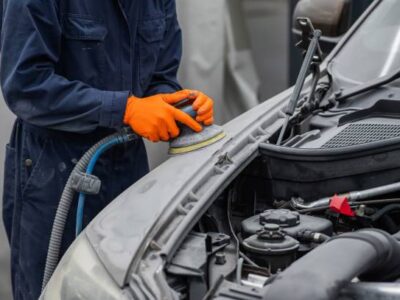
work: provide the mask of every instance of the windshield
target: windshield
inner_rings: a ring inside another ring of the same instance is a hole
[[[400,68],[400,0],[383,0],[369,16],[367,19],[348,41],[332,61],[330,67],[331,72],[334,78],[343,80],[348,82],[359,83],[366,82],[391,73]]]

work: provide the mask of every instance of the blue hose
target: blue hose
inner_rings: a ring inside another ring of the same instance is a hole
[[[88,168],[90,162],[92,166],[90,168],[92,173],[99,156],[105,151],[114,145],[132,141],[137,139],[137,135],[133,133],[130,128],[126,127],[115,133],[102,139],[85,152],[76,164],[68,178],[67,182],[61,195],[52,227],[48,249],[42,283],[42,292],[50,279],[59,261],[61,246],[64,234],[65,227],[68,219],[72,203],[74,199],[76,188],[73,183],[75,174],[85,172]],[[83,197],[79,206],[81,211],[77,215],[83,216],[84,201],[86,197]],[[77,217],[77,223],[83,224],[82,223],[82,217]],[[96,153],[98,157],[94,160],[92,160]],[[101,146],[107,144],[106,149]],[[82,228],[81,224],[75,228]],[[77,230],[78,234],[81,229]],[[101,148],[102,150],[98,151]]]
[[[127,134],[125,135],[116,137],[100,147],[94,154],[90,160],[88,166],[86,170],[86,174],[91,175],[93,171],[98,160],[102,154],[111,148],[119,144],[122,144],[131,140],[131,134]],[[86,193],[80,192],[79,194],[77,210],[76,217],[76,226],[75,231],[77,237],[82,230],[83,224],[83,216],[86,197]]]

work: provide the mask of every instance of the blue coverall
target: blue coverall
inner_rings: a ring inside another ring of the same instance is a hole
[[[3,0],[4,7],[1,43],[1,86],[7,105],[18,116],[6,152],[3,204],[4,223],[11,247],[13,293],[15,299],[37,299],[40,294],[41,284],[50,233],[59,199],[67,179],[76,162],[92,144],[123,126],[122,120],[129,92],[138,97],[162,93],[174,92],[180,89],[176,76],[181,54],[181,33],[176,17],[175,0]],[[103,181],[100,195],[87,197],[84,218],[85,225],[114,198],[148,171],[148,165],[143,140],[112,149],[101,158],[94,172]],[[76,200],[66,227],[62,250],[63,253],[74,239]]]

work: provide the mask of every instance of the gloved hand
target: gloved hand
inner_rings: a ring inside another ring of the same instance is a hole
[[[183,90],[176,93],[178,94],[187,95],[186,99],[194,100],[192,107],[197,113],[196,121],[200,122],[207,126],[213,124],[214,120],[213,115],[213,109],[214,103],[212,99],[203,93],[198,91],[192,90]],[[177,101],[175,100],[179,98],[170,98],[165,101],[172,105],[176,104],[178,102],[182,101],[182,99]]]
[[[203,127],[187,114],[169,104],[176,103],[189,98],[190,91],[181,91],[173,94],[160,94],[145,98],[139,98],[132,96],[128,100],[124,117],[124,123],[130,126],[134,132],[143,137],[148,139],[153,142],[163,141],[167,141],[178,136],[180,132],[176,122],[177,121],[189,127],[196,132],[200,132]]]

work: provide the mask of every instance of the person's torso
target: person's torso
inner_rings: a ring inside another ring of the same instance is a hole
[[[145,92],[155,70],[160,48],[166,29],[164,0],[59,0],[59,15],[62,26],[61,56],[56,68],[57,73],[71,80],[78,80],[86,83],[93,87],[105,90],[131,90],[135,95],[142,96]]]

